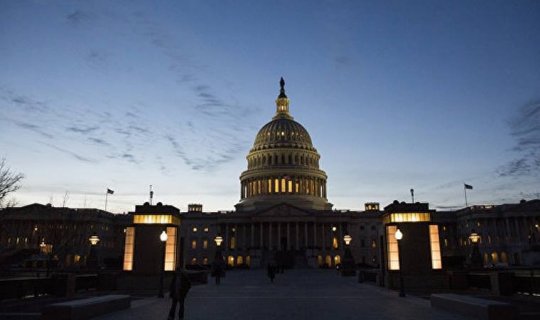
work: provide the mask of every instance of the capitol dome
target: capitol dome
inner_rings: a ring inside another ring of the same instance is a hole
[[[318,168],[320,156],[313,146],[310,135],[304,127],[293,119],[289,112],[289,100],[285,93],[283,78],[280,82],[281,88],[280,93],[276,101],[276,113],[272,120],[265,125],[259,130],[252,148],[247,156],[248,169],[241,174],[241,201],[236,205],[237,211],[245,211],[263,209],[276,204],[286,203],[305,209],[330,210],[332,206],[326,199],[326,173]]]

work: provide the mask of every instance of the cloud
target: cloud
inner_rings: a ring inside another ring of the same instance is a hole
[[[97,144],[105,146],[111,146],[109,145],[111,144],[106,141],[102,139],[93,137],[90,137],[87,139]]]
[[[497,171],[500,177],[511,176],[536,175],[540,174],[540,101],[534,101],[518,109],[517,115],[509,121],[512,136],[516,141],[513,151],[518,153],[517,158],[506,164],[500,167]]]
[[[52,144],[41,142],[42,144],[47,146],[58,151],[71,156],[75,159],[83,162],[92,163],[97,163],[97,160],[95,159],[85,157],[72,151],[67,150],[59,147]]]
[[[40,126],[28,123],[15,120],[14,122],[18,127],[35,132],[40,134],[41,135],[50,139],[54,138],[53,135],[50,134],[44,131]]]
[[[94,13],[86,12],[79,10],[77,10],[67,15],[66,18],[68,22],[69,23],[74,26],[78,26],[83,23],[93,20],[97,17]]]
[[[69,131],[82,134],[88,134],[93,132],[99,129],[99,127],[97,126],[88,126],[86,127],[69,127],[65,129],[68,131]]]

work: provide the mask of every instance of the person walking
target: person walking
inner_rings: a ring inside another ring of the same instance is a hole
[[[222,261],[217,260],[213,262],[211,272],[211,274],[214,278],[215,276],[215,281],[216,285],[220,285],[220,281],[221,277],[223,277],[225,273],[225,268],[223,265]]]
[[[270,280],[273,284],[275,276],[276,272],[276,267],[272,263],[268,263],[267,266],[267,273]]]
[[[170,297],[172,301],[171,307],[169,313],[168,320],[174,320],[177,304],[179,304],[178,316],[180,320],[184,320],[184,302],[188,292],[191,287],[191,283],[185,271],[178,267],[171,282],[170,291]]]

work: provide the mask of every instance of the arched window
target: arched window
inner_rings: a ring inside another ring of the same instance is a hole
[[[338,255],[337,254],[334,258],[334,265],[338,265],[341,264],[341,257]]]
[[[332,257],[329,255],[327,255],[325,260],[327,268],[328,267],[332,267]]]

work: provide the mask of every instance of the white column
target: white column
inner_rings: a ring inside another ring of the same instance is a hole
[[[291,244],[290,229],[290,223],[287,222],[286,229],[287,227],[287,248],[285,249],[289,250],[291,248]]]
[[[269,248],[271,251],[273,247],[272,240],[272,222],[269,222]]]
[[[259,238],[260,244],[260,248],[262,249],[264,245],[263,230],[264,230],[263,228],[263,224],[264,223],[260,222],[260,240]]]
[[[253,247],[254,247],[254,236],[255,234],[254,225],[255,224],[251,223],[251,237],[250,246]]]
[[[299,242],[299,222],[296,222],[296,248],[294,249],[298,250],[300,249]]]
[[[281,249],[281,222],[278,222],[278,242],[277,240],[278,246],[278,251],[282,250]]]
[[[308,245],[308,231],[307,222],[308,221],[304,222],[304,245],[307,249]]]

